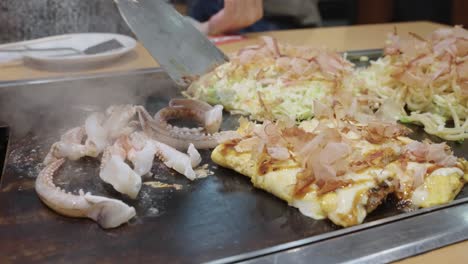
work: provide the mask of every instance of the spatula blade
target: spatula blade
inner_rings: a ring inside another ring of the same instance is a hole
[[[167,72],[172,79],[180,86],[188,86],[187,77],[192,77],[204,74],[216,66],[227,61],[227,57],[187,20],[181,15],[171,6],[163,1],[159,0],[115,0],[121,14],[129,26],[144,46],[157,61]]]

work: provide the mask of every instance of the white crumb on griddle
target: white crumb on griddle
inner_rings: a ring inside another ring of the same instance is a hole
[[[154,207],[150,207],[147,212],[147,216],[158,216],[160,212],[159,211],[158,209]]]
[[[12,149],[6,160],[5,164],[9,164],[13,166],[18,170],[19,174],[18,178],[28,177],[29,178],[36,178],[43,166],[41,162],[38,162],[38,157],[40,153],[37,152],[37,150],[31,151],[24,151],[21,149]]]
[[[194,170],[197,176],[197,178],[204,178],[208,176],[213,175],[214,173],[213,171],[209,170],[208,165],[209,164],[205,164],[203,165],[198,167]]]
[[[165,183],[158,181],[147,181],[149,182],[145,182],[142,184],[155,188],[173,188],[177,190],[181,190],[183,188],[182,185],[178,184],[171,184]]]

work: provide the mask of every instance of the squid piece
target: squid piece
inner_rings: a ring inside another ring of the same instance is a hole
[[[198,166],[200,164],[202,160],[201,156],[197,150],[194,146],[193,144],[190,144],[188,148],[187,153],[188,154],[191,161],[192,168],[194,168]]]
[[[149,173],[152,167],[155,155],[157,151],[156,146],[153,140],[148,139],[143,133],[135,132],[130,137],[130,141],[132,148],[127,155],[128,160],[132,161],[134,171],[141,176],[145,175]]]
[[[125,161],[127,156],[126,143],[125,139],[122,138],[117,140],[115,144],[107,149],[103,154],[99,176],[103,181],[112,185],[114,189],[121,193],[128,195],[130,198],[135,199],[137,196],[142,184],[141,176],[134,171]]]
[[[145,133],[152,138],[181,150],[187,150],[191,142],[197,149],[207,149],[216,147],[219,143],[220,139],[232,138],[233,131],[218,132],[222,121],[222,113],[223,107],[219,105],[213,107],[203,102],[189,99],[174,99],[170,101],[169,106],[164,108],[157,112],[154,118],[142,107],[137,107],[137,112],[140,123]],[[173,126],[169,124],[169,120],[178,119],[185,119],[196,120],[204,128],[190,128]]]
[[[201,156],[193,144],[189,144],[187,154],[181,152],[165,144],[149,138],[143,133],[139,132],[136,132],[129,136],[131,137],[127,144],[131,148],[127,153],[127,159],[132,162],[134,171],[141,176],[150,172],[155,154],[165,163],[165,165],[177,171],[192,180],[197,177],[193,169],[199,165],[202,159]]]
[[[182,174],[190,180],[194,180],[198,177],[193,169],[192,164],[196,164],[198,158],[194,152],[195,148],[191,148],[192,158],[188,155],[181,152],[163,143],[155,141],[156,146],[157,150],[156,154],[163,163],[167,166]]]
[[[141,176],[134,172],[130,166],[122,159],[117,155],[110,155],[110,158],[106,162],[99,174],[100,178],[105,182],[111,184],[113,188],[121,193],[128,195],[131,199],[136,199],[142,183]]]
[[[199,123],[203,124],[204,128],[207,133],[212,134],[218,132],[220,128],[222,120],[222,116],[223,106],[219,105],[212,106],[205,102],[196,100],[188,99],[172,99],[169,103],[169,107],[177,109],[189,109],[192,111],[195,118]],[[167,119],[171,117],[170,113],[165,113],[162,110],[158,113],[162,113],[160,115],[156,114],[155,119]]]
[[[81,127],[77,127],[67,131],[61,138],[60,141],[53,144],[49,152],[46,156],[44,160],[44,164],[50,164],[58,159],[65,158],[72,160],[77,160],[87,154],[88,150],[86,146],[81,144],[82,141],[85,135],[85,130]]]
[[[111,106],[106,110],[106,114],[108,117],[106,121],[104,122],[103,126],[107,131],[109,139],[115,139],[123,135],[128,135],[132,133],[135,129],[134,127],[128,125],[132,122],[130,122],[134,117],[136,113],[136,107],[132,105],[121,105],[117,106]]]
[[[62,158],[51,162],[39,173],[35,183],[35,189],[40,199],[50,208],[56,212],[65,216],[74,217],[89,218],[97,222],[103,228],[115,228],[127,222],[136,215],[135,209],[118,200],[90,194],[91,193],[84,193],[81,189],[78,195],[68,193],[56,186],[53,182],[53,174],[61,167],[65,160]]]
[[[97,222],[104,228],[111,228],[119,226],[135,216],[135,209],[118,200],[92,195],[79,190],[79,195],[68,194],[53,184],[53,173],[59,169],[66,159],[77,160],[84,156],[97,157],[102,153],[101,164],[99,176],[103,181],[112,185],[115,190],[128,196],[133,199],[137,197],[142,185],[142,176],[149,173],[152,167],[155,156],[161,159],[165,165],[184,175],[191,180],[197,179],[197,175],[193,169],[201,163],[201,157],[191,140],[203,146],[214,146],[217,142],[215,136],[202,133],[202,131],[217,131],[221,123],[222,113],[222,106],[213,107],[201,102],[193,102],[189,100],[173,101],[173,109],[169,110],[167,118],[185,117],[195,115],[198,121],[204,124],[205,128],[176,128],[171,132],[167,130],[157,137],[167,138],[172,142],[176,142],[176,146],[187,149],[187,154],[181,152],[170,146],[155,140],[149,137],[147,131],[137,131],[139,124],[142,128],[158,134],[154,127],[158,126],[158,122],[151,117],[142,106],[123,105],[109,107],[105,113],[93,113],[87,118],[83,127],[76,127],[66,132],[59,141],[53,144],[44,161],[45,167],[40,173],[36,181],[36,191],[43,202],[53,210],[66,216],[75,217],[87,217]],[[192,104],[196,104],[203,109],[196,110],[186,109]],[[172,127],[167,122],[160,126]],[[180,136],[173,139],[174,133]],[[139,121],[135,120],[137,111]]]
[[[91,156],[96,157],[103,152],[105,148],[109,145],[108,132],[106,128],[103,125],[105,117],[102,113],[93,113],[86,119],[85,124],[85,128],[87,139],[85,145],[89,147]]]
[[[141,176],[150,172],[155,156],[156,155],[163,161],[165,165],[173,169],[187,177],[188,179],[193,180],[198,178],[193,168],[199,165],[201,161],[201,156],[192,144],[189,145],[188,154],[183,153],[163,143],[150,139],[142,133],[136,132],[127,137],[122,137],[118,139],[114,145],[110,147],[104,152],[101,165],[100,178],[104,181],[112,185],[114,189],[134,199],[136,198],[141,187]],[[127,159],[133,163],[133,170],[125,161]]]
[[[88,152],[86,156],[96,157],[104,151],[111,143],[115,139],[123,135],[127,135],[131,133],[136,129],[134,124],[131,120],[135,117],[136,109],[134,105],[120,105],[118,106],[111,106],[106,110],[106,114],[100,113],[93,113],[85,120],[85,130],[87,138],[85,143]]]
[[[136,128],[137,123],[130,121],[135,117],[136,107],[132,105],[122,105],[118,106],[112,106],[107,109],[105,115],[101,113],[93,113],[86,119],[84,127],[77,127],[67,131],[58,142],[54,143],[51,148],[44,161],[44,165],[60,158],[67,158],[71,160],[77,160],[84,156],[97,157],[109,145],[111,141],[123,135],[127,135],[133,132]],[[84,144],[81,142],[87,137]]]

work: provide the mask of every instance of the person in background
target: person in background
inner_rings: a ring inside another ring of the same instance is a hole
[[[263,17],[263,0],[224,0],[224,7],[222,2],[218,1],[213,1],[199,0],[197,1],[189,1],[189,14],[197,20],[205,18],[207,14],[210,15],[209,19],[201,23],[201,31],[210,35],[216,35],[228,32],[236,31],[252,25],[258,21]]]
[[[208,35],[218,35],[232,33],[240,33],[276,30],[294,28],[314,27],[321,25],[321,19],[318,7],[318,0],[290,0],[286,2],[282,0],[188,0],[188,15],[200,23],[196,25],[199,30]]]

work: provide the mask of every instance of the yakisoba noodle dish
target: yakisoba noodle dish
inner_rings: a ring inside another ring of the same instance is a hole
[[[468,60],[468,31],[457,26],[453,28],[445,28],[437,30],[427,37],[422,37],[413,33],[405,38],[400,37],[396,31],[390,34],[385,45],[384,52],[385,56],[372,63],[370,67],[355,72],[353,81],[347,83],[353,87],[358,95],[375,96],[377,101],[392,100],[401,108],[405,107],[408,113],[401,111],[395,113],[401,122],[408,123],[414,123],[422,125],[427,133],[438,136],[447,140],[462,140],[468,137]]]

